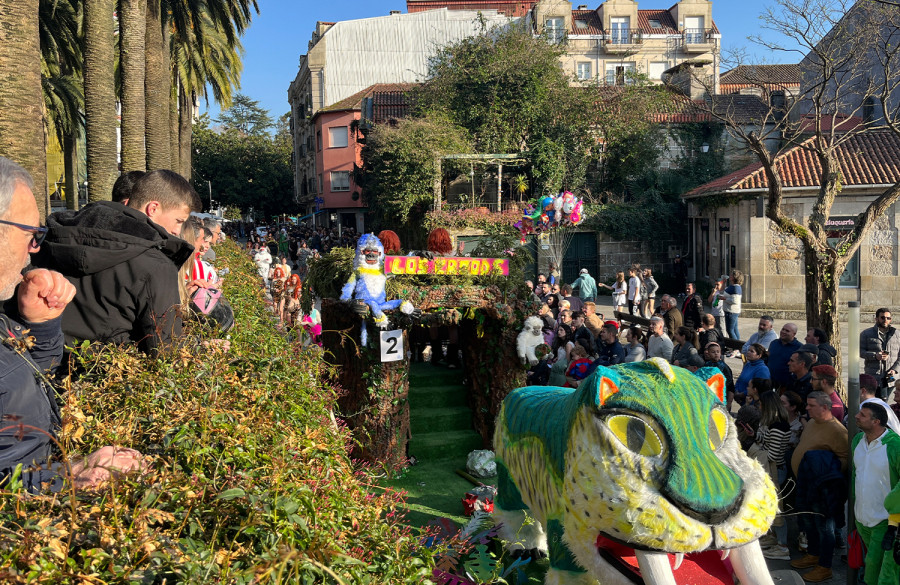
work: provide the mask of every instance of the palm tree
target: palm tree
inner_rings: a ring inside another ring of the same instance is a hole
[[[77,169],[77,141],[84,129],[84,102],[83,81],[81,76],[82,62],[81,39],[79,35],[81,6],[80,0],[40,0],[39,26],[42,63],[42,81],[45,111],[45,134],[54,136],[63,149],[65,168],[65,189],[67,208],[78,209]]]
[[[115,60],[115,28],[114,13],[116,6],[115,0],[84,0],[83,26],[84,36],[84,88],[86,131],[88,195],[89,201],[109,200],[117,174],[117,162]]]
[[[119,39],[121,82],[121,120],[122,170],[126,172],[137,170],[147,170],[147,154],[145,144],[145,95],[144,91],[145,73],[145,55],[147,8],[147,0],[119,0]]]
[[[0,64],[5,64],[0,69],[0,153],[24,166],[33,176],[35,183],[35,195],[42,218],[46,215],[49,209],[46,175],[46,154],[42,106],[41,59],[39,32],[39,0],[3,0],[0,12]]]
[[[147,168],[151,170],[172,168],[171,155],[170,123],[170,97],[171,78],[169,56],[170,29],[165,7],[160,0],[148,0],[146,13],[145,80],[144,85],[145,107],[145,133],[147,157]]]
[[[191,172],[191,133],[193,108],[197,99],[204,98],[208,105],[209,95],[207,88],[211,90],[214,101],[224,108],[229,108],[234,88],[238,87],[242,68],[241,58],[243,49],[238,38],[231,43],[221,27],[217,27],[207,13],[200,13],[195,21],[197,25],[185,34],[177,29],[173,32],[172,47],[173,74],[177,81],[179,92],[178,123],[178,157],[180,173],[189,179]],[[202,45],[197,38],[203,38]]]

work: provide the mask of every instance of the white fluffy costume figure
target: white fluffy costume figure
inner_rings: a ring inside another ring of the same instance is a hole
[[[408,301],[398,300],[387,301],[385,289],[386,278],[383,269],[385,255],[384,248],[380,240],[373,234],[366,234],[361,236],[358,242],[354,259],[354,269],[342,290],[340,299],[343,301],[358,300],[366,304],[372,312],[376,326],[383,329],[388,327],[388,319],[384,311],[399,308],[405,315],[414,313],[414,307]],[[365,320],[363,320],[361,332],[361,341],[363,345],[367,345],[367,333]]]
[[[539,362],[535,352],[535,348],[544,342],[542,330],[543,322],[539,317],[531,316],[525,320],[524,327],[519,334],[517,338],[517,352],[518,356],[523,363],[533,366]]]

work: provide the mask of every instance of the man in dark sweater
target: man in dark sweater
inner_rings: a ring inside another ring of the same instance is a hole
[[[686,283],[685,291],[686,295],[681,310],[684,325],[696,331],[701,328],[703,312],[703,302],[700,296],[696,293],[696,289],[693,282]]]
[[[800,349],[802,343],[796,339],[797,327],[795,323],[786,323],[781,329],[778,339],[771,342],[768,348],[769,356],[767,364],[770,371],[773,389],[778,390],[781,386],[790,386],[793,382],[788,364],[792,354]]]

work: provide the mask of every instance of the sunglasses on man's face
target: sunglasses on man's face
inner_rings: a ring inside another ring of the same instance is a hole
[[[25,224],[21,224],[4,220],[0,220],[0,224],[11,225],[24,231],[32,233],[33,237],[31,244],[30,242],[31,247],[35,249],[39,248],[45,239],[48,232],[48,228],[39,226],[33,226]]]

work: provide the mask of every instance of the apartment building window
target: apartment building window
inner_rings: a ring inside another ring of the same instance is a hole
[[[308,192],[312,194],[317,194],[315,182],[315,178],[311,177],[309,177],[307,181],[308,185]]]
[[[565,21],[563,17],[555,17],[553,18],[547,18],[544,23],[545,31],[551,41],[555,43],[561,42],[564,38],[565,34]]]
[[[322,174],[318,174],[318,193],[323,193],[324,189],[323,188],[323,178]]]
[[[321,131],[317,131],[316,136],[317,146],[317,150],[320,151],[322,150],[322,135]]]
[[[634,83],[633,75],[635,68],[634,63],[608,63],[606,66],[606,85],[630,85]]]
[[[660,62],[652,62],[649,64],[648,75],[651,80],[661,80],[663,74],[668,67],[668,63],[664,61]]]
[[[341,126],[339,127],[332,127],[328,128],[329,138],[329,148],[344,148],[348,146],[348,126]]]
[[[576,65],[576,75],[579,80],[588,80],[592,79],[592,62],[578,62]]]
[[[350,171],[333,171],[330,173],[331,191],[350,191]]]
[[[630,21],[630,17],[614,17],[610,19],[610,42],[613,44],[625,44],[629,43],[630,30],[629,25]]]
[[[686,44],[699,44],[705,42],[704,17],[700,16],[695,16],[693,17],[685,17],[684,22],[684,39]]]

